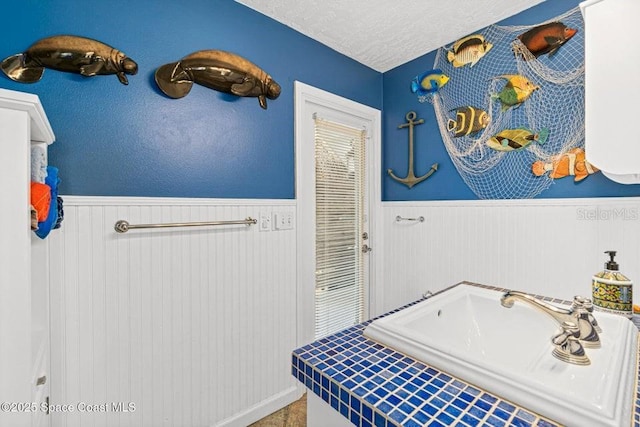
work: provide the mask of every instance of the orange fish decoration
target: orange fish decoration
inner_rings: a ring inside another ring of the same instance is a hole
[[[574,181],[579,182],[589,175],[600,171],[596,167],[592,165],[586,160],[583,148],[576,148],[564,153],[551,157],[548,162],[542,161],[537,161],[532,164],[532,171],[534,175],[541,176],[550,171],[549,177],[554,179],[569,176],[574,176]]]
[[[561,22],[553,22],[551,23],[543,24],[535,27],[518,36],[523,45],[537,58],[542,55],[547,53],[551,56],[556,53],[559,48],[576,34],[578,30],[568,27]]]

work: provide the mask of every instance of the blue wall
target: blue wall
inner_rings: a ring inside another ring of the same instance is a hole
[[[61,168],[61,194],[78,195],[250,198],[295,198],[293,82],[299,80],[383,111],[383,171],[390,167],[403,176],[407,162],[407,132],[398,133],[397,125],[405,121],[406,112],[414,110],[427,122],[416,129],[416,139],[428,135],[427,144],[416,144],[416,174],[424,173],[436,161],[441,169],[425,182],[410,189],[383,174],[383,200],[476,199],[457,173],[442,143],[431,104],[420,104],[408,88],[412,77],[434,66],[435,51],[383,74],[350,59],[305,36],[231,0],[193,0],[184,5],[169,0],[97,0],[85,3],[72,0],[24,0],[3,6],[6,18],[0,39],[0,59],[26,50],[34,41],[56,34],[75,34],[97,39],[122,50],[139,64],[139,75],[129,76],[129,86],[122,86],[115,76],[85,77],[46,69],[42,81],[30,85],[13,82],[0,73],[0,87],[39,94],[58,140],[50,149],[50,163]],[[188,97],[172,100],[158,90],[152,76],[157,67],[201,49],[219,49],[234,52],[261,66],[283,87],[280,98],[268,101],[268,110],[262,110],[255,98],[238,98],[195,85]],[[619,186],[598,173],[577,184],[569,178],[558,180],[538,197],[640,196],[640,186]],[[503,25],[532,25],[560,14],[578,5],[579,0],[548,1],[499,23]]]
[[[59,34],[80,35],[102,41],[124,52],[139,64],[139,74],[129,77],[129,86],[121,85],[115,76],[84,77],[47,69],[41,81],[33,84],[15,83],[0,73],[0,87],[39,94],[57,138],[50,150],[50,163],[59,167],[62,180],[60,194],[79,195],[248,198],[294,198],[294,168],[293,81],[298,80],[378,109],[382,109],[382,75],[232,0],[193,0],[186,2],[163,0],[92,0],[20,0],[3,5],[4,21],[0,39],[0,59],[24,51],[38,39]],[[167,98],[157,88],[152,75],[157,67],[202,49],[220,49],[237,53],[263,68],[283,87],[279,99],[268,101],[268,110],[261,110],[256,98],[238,98],[195,85],[190,94],[179,100]]]
[[[412,110],[416,112],[418,118],[424,118],[425,124],[416,127],[414,150],[415,164],[415,174],[419,176],[427,172],[433,163],[439,163],[439,170],[425,181],[409,189],[404,185],[392,180],[384,171],[383,176],[383,200],[391,201],[402,200],[465,200],[478,198],[463,181],[447,153],[438,128],[433,106],[427,102],[420,104],[415,94],[410,92],[410,82],[415,76],[433,68],[436,55],[434,51],[385,73],[383,79],[383,171],[391,167],[398,176],[406,176],[408,154],[407,131],[396,129],[399,124],[406,122],[405,115]],[[540,194],[537,198],[580,197],[635,196],[640,195],[640,185],[621,185],[609,180],[601,173],[596,173],[576,184],[572,178],[556,179],[551,187]],[[555,0],[544,2],[498,23],[498,25],[534,25],[562,14],[578,6],[581,0]]]

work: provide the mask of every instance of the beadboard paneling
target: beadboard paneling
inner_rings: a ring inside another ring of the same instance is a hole
[[[597,199],[558,199],[503,201],[409,202],[383,202],[384,242],[384,266],[382,298],[382,313],[417,299],[427,290],[436,291],[463,280],[471,281],[571,300],[575,294],[591,296],[591,276],[604,268],[605,250],[617,250],[621,271],[632,279],[640,280],[640,198],[601,198]],[[424,216],[425,222],[395,222],[397,215],[408,218]],[[635,292],[634,301],[640,301],[640,292]]]
[[[121,235],[114,231],[114,223],[121,218],[134,223],[210,221],[259,218],[260,212],[286,211],[295,214],[295,201],[104,198],[65,197],[64,227],[52,233],[49,239],[51,262],[51,404],[100,404],[115,402],[134,403],[135,412],[52,413],[52,426],[175,426],[246,425],[300,396],[290,373],[290,352],[296,345],[295,230],[259,232],[257,225],[136,230]]]
[[[257,226],[183,229],[135,230],[121,236],[112,230],[116,219],[139,223],[259,218],[259,212],[288,211],[295,213],[295,201],[104,198],[66,197],[64,227],[49,236],[51,283],[51,401],[58,404],[135,402],[135,413],[53,413],[53,426],[197,426],[224,425],[243,426],[295,399],[299,395],[288,367],[291,349],[296,347],[296,289],[295,278],[296,230],[260,232]],[[604,250],[618,249],[621,267],[632,279],[640,277],[640,198],[553,200],[444,202],[385,202],[382,207],[384,248],[377,249],[383,261],[376,293],[384,300],[377,311],[388,311],[416,299],[427,290],[436,291],[464,279],[568,299],[575,294],[590,294],[590,275],[603,268]],[[396,222],[394,217],[425,217],[425,223]]]

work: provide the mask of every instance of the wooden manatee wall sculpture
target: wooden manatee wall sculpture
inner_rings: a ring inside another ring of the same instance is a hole
[[[155,71],[155,80],[159,88],[168,96],[172,98],[181,98],[187,95],[190,91],[194,82],[203,86],[222,92],[245,97],[258,97],[260,105],[263,109],[267,108],[266,98],[275,99],[280,95],[281,87],[266,72],[251,62],[242,57],[232,53],[218,50],[204,50],[190,54],[179,61],[163,65]]]
[[[116,74],[122,84],[129,84],[125,74],[134,75],[139,71],[136,62],[129,58],[122,52],[101,42],[87,38],[69,35],[60,35],[42,39],[33,44],[25,52],[11,56],[3,60],[0,67],[5,74],[12,80],[23,83],[33,83],[41,80],[45,67],[60,71],[76,73],[87,76]]]

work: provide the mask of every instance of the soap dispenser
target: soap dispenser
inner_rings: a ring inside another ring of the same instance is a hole
[[[616,255],[616,251],[604,251],[611,259],[605,263],[605,270],[594,275],[592,279],[592,290],[593,304],[609,312],[623,315],[627,317],[631,318],[633,313],[632,282],[619,271],[618,263],[614,259]]]

